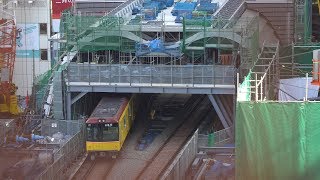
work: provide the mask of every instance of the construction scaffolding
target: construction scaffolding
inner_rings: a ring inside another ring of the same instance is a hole
[[[296,14],[295,21],[295,42],[299,44],[303,44],[310,43],[312,38],[311,36],[312,34],[312,1],[308,0],[296,0],[295,3],[295,16]]]
[[[170,65],[199,64],[205,65],[210,64],[216,64],[235,65],[241,54],[243,61],[252,65],[258,54],[258,38],[259,34],[258,25],[258,18],[235,18],[236,15],[229,19],[213,19],[209,18],[189,19],[184,20],[182,24],[163,20],[157,20],[146,22],[140,18],[128,19],[120,17],[102,16],[104,17],[74,14],[70,11],[63,13],[61,26],[62,38],[65,43],[61,46],[63,51],[70,55],[69,60],[74,62],[81,63],[86,62],[100,64],[162,64]]]
[[[16,29],[15,14],[13,8],[13,2],[9,2],[8,4],[4,5],[0,2],[0,113],[8,113],[14,115],[18,114],[19,112],[17,105],[17,98],[15,94],[17,89],[17,88],[13,82],[13,76],[14,68],[16,53]]]

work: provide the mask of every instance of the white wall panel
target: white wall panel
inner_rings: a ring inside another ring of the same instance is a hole
[[[47,49],[48,47],[48,42],[49,44],[48,40],[48,36],[46,35],[40,35],[40,49]]]
[[[33,67],[33,60],[29,58],[17,58],[15,64],[14,75],[13,79],[14,83],[18,86],[18,90],[16,94],[24,96],[27,95],[27,90],[29,94],[30,94],[32,90],[33,78],[33,73],[35,70],[35,75],[37,76],[44,73],[50,69],[50,61],[40,61],[39,59],[35,59]],[[34,71],[33,69],[34,66]]]
[[[21,0],[17,0],[18,4],[15,9],[17,24],[30,24],[47,23],[47,35],[40,35],[40,49],[48,49],[49,47],[48,37],[50,36],[50,1],[46,0],[37,0],[33,2],[35,4],[22,4],[28,1]],[[28,91],[29,96],[32,92],[33,76],[34,71],[36,76],[42,74],[50,69],[50,54],[48,50],[48,55],[49,61],[42,61],[38,58],[34,58],[34,63],[32,58],[16,58],[15,64],[13,81],[18,87],[17,95],[26,96]]]

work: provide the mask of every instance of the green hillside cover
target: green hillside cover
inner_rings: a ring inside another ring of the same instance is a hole
[[[236,177],[240,180],[271,180],[302,179],[315,180],[320,179],[320,103],[316,102],[238,102],[237,107],[236,132]]]

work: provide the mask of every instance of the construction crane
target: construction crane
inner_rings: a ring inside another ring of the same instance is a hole
[[[15,17],[13,9],[13,2],[9,2],[8,4],[4,5],[0,5],[0,114],[17,115],[19,112],[17,102],[17,98],[15,94],[17,89],[16,85],[13,82],[13,76],[15,59],[16,49],[16,24]]]
[[[320,0],[317,0],[318,4],[319,14],[320,16]]]

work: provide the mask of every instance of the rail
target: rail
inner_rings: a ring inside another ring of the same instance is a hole
[[[230,28],[234,26],[237,21],[245,11],[246,9],[246,4],[247,3],[243,2],[241,4],[229,19],[230,20],[229,23],[224,27],[226,28]]]
[[[145,167],[143,173],[139,174],[138,179],[146,179],[149,177],[155,177],[152,179],[159,179],[165,172],[172,161],[173,158],[178,154],[180,150],[187,141],[189,137],[193,135],[197,128],[201,120],[207,115],[208,109],[209,99],[198,99],[187,109],[185,114],[179,117],[184,120],[175,131],[169,138],[163,147],[159,150],[157,154],[147,166]]]
[[[161,174],[160,180],[169,179],[181,179],[182,176],[183,177],[185,178],[187,171],[194,158],[196,157],[197,152],[198,132],[198,128],[193,135],[180,151],[178,154],[162,175]]]
[[[143,1],[141,0],[129,0],[125,2],[119,5],[119,6],[112,10],[106,15],[105,16],[115,15],[120,11],[126,7],[132,4],[137,3],[142,4]]]
[[[264,42],[262,47],[261,52],[258,56],[256,61],[246,77],[242,84],[237,83],[238,97],[245,96],[249,96],[246,98],[241,100],[239,99],[237,100],[244,101],[252,100],[257,101],[263,101],[269,99],[273,99],[275,96],[271,90],[275,86],[278,90],[278,82],[280,77],[279,66],[279,40],[276,44],[272,44]],[[239,77],[237,74],[237,82],[240,82]],[[242,92],[240,91],[245,90]]]
[[[211,86],[220,85],[234,85],[234,67],[221,65],[198,65],[194,66],[188,65],[180,66],[152,65],[154,66],[146,65],[127,65],[111,64],[107,65],[89,64],[69,64],[67,71],[67,75],[68,83],[83,82],[87,83],[91,85],[98,83],[102,83],[110,86],[119,85],[119,83],[125,83],[131,86],[138,86],[142,84],[149,85],[160,84],[163,86],[188,85],[192,86],[201,85],[207,85]]]
[[[230,136],[228,135],[228,131],[232,130],[232,127],[229,127],[218,131],[216,131],[213,133],[214,143],[213,145],[218,145],[224,143],[225,143],[231,140]],[[209,136],[204,134],[199,134],[198,139],[198,146],[201,147],[206,147],[208,146]]]
[[[54,162],[47,167],[44,172],[42,172],[38,179],[41,180],[49,180],[62,179],[62,176],[64,171],[69,165],[72,161],[76,160],[76,159],[84,150],[84,128],[80,123],[79,125],[79,131],[74,134],[66,143],[62,145],[60,149],[54,153]],[[54,128],[55,126],[53,120],[51,124]],[[68,128],[67,129],[67,131],[71,131]]]

